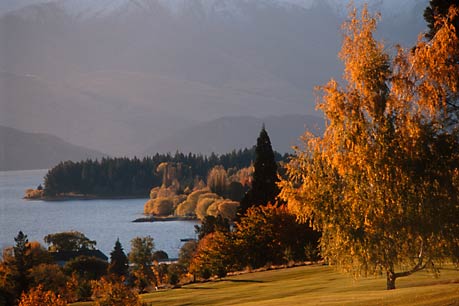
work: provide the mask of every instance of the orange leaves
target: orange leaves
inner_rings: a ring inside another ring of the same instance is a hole
[[[43,286],[39,285],[38,287],[32,289],[27,293],[23,293],[19,302],[19,306],[38,306],[36,305],[45,306],[64,306],[68,305],[65,300],[60,297],[55,295],[52,291],[44,291]]]
[[[305,151],[299,151],[287,166],[287,178],[280,183],[281,191],[280,196],[300,219],[312,220],[313,226],[324,231],[321,244],[324,256],[329,262],[340,265],[356,274],[381,269],[408,262],[419,253],[419,241],[429,240],[429,244],[423,246],[424,256],[443,256],[457,240],[459,225],[449,215],[459,215],[459,181],[458,177],[459,159],[459,132],[456,112],[459,107],[459,42],[452,26],[445,24],[429,43],[419,41],[416,47],[409,51],[398,48],[398,53],[392,61],[384,51],[384,46],[373,38],[376,22],[365,7],[358,18],[355,10],[351,12],[349,21],[344,25],[345,35],[340,56],[345,65],[344,78],[348,85],[341,87],[333,79],[321,88],[322,96],[318,106],[326,115],[327,125],[323,137],[304,136]]]
[[[105,305],[121,305],[138,306],[142,305],[138,294],[136,293],[130,288],[121,282],[111,282],[103,278],[98,281],[92,281],[93,298],[95,302],[94,305],[98,306]]]

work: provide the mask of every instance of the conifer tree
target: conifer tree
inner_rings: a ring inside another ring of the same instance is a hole
[[[113,250],[110,254],[110,264],[108,268],[108,273],[111,274],[115,275],[119,277],[127,276],[128,272],[128,261],[127,257],[119,240],[118,238],[113,249]]]
[[[243,215],[250,206],[257,206],[266,205],[274,202],[279,192],[277,185],[278,181],[277,170],[277,164],[275,160],[275,156],[272,148],[270,139],[264,125],[263,126],[258,137],[255,152],[254,172],[252,183],[252,187],[246,194],[242,200],[239,209],[239,215]]]
[[[17,294],[21,294],[23,291],[27,291],[28,287],[28,270],[30,267],[28,260],[28,250],[30,249],[27,236],[20,230],[18,234],[14,239],[16,244],[13,248],[14,254],[14,260],[12,264],[13,277],[12,278],[15,284]]]

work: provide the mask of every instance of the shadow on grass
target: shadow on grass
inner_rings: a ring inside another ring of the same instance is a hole
[[[189,287],[183,286],[185,287],[181,287],[181,289],[201,290],[201,289],[206,290],[214,290],[217,288],[203,287]]]
[[[264,283],[264,281],[256,280],[245,280],[229,279],[222,279],[221,281],[231,282],[240,283]]]

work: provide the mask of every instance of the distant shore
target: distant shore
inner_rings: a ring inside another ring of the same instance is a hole
[[[26,191],[26,195],[22,198],[28,200],[52,201],[61,201],[84,200],[112,200],[135,199],[143,199],[147,200],[149,196],[145,195],[141,196],[141,195],[134,196],[114,195],[113,196],[107,195],[94,195],[72,194],[65,194],[53,196],[46,196],[38,194],[32,196],[27,194]]]
[[[133,222],[152,222],[171,221],[194,221],[199,220],[195,217],[191,216],[145,216],[147,217],[138,218],[132,221]]]

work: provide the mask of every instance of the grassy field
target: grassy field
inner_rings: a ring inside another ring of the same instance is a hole
[[[347,275],[339,273],[326,266],[306,266],[302,267],[245,274],[229,277],[222,280],[188,285],[180,289],[166,290],[143,295],[143,301],[155,305],[418,305],[459,305],[459,271],[451,267],[442,269],[438,279],[426,272],[419,272],[409,277],[398,279],[396,283],[397,289],[390,291],[385,290],[385,277],[354,280]],[[81,303],[76,305],[90,305],[90,303]]]

